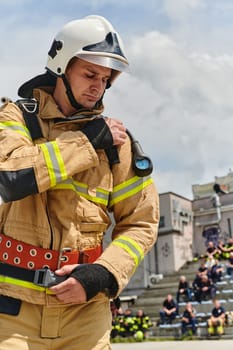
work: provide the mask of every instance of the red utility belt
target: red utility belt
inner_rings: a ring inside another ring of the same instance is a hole
[[[19,267],[32,270],[39,269],[48,268],[53,271],[65,265],[71,264],[92,263],[101,255],[102,251],[102,245],[91,249],[87,249],[82,251],[73,250],[70,248],[64,248],[59,251],[52,250],[43,248],[28,244],[18,240],[12,238],[0,233],[0,262],[2,262]]]

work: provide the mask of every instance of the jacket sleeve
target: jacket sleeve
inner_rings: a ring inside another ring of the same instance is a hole
[[[0,192],[2,199],[6,202],[18,200],[29,195],[43,192],[54,186],[62,181],[64,181],[74,174],[85,170],[98,164],[98,158],[97,154],[85,135],[79,131],[64,131],[54,141],[49,141],[42,139],[38,141],[38,144],[34,144],[30,136],[29,130],[26,128],[22,113],[18,107],[13,103],[9,103],[1,108],[0,113]]]
[[[109,205],[110,210],[114,213],[115,225],[112,234],[112,241],[104,251],[100,258],[95,262],[101,264],[113,274],[118,284],[118,296],[128,283],[137,268],[156,241],[159,219],[159,197],[155,186],[151,177],[139,177],[133,172],[130,160],[132,158],[131,151],[130,140],[123,146],[122,146],[119,153],[120,159],[120,163],[113,167],[114,186]]]

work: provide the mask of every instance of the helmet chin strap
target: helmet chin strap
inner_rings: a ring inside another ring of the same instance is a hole
[[[77,102],[74,96],[69,83],[65,75],[63,73],[62,78],[63,82],[66,88],[66,93],[68,97],[69,101],[72,106],[73,107],[78,110],[79,109],[83,108],[83,106]]]
[[[66,88],[66,93],[68,97],[69,101],[72,106],[73,107],[77,110],[85,108],[81,104],[77,102],[74,96],[70,85],[64,73],[62,76],[62,78],[63,82]],[[93,107],[98,107],[102,100],[103,96],[95,103],[97,104]]]

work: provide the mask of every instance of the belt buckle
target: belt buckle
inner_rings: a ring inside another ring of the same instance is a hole
[[[54,273],[49,269],[47,268],[43,268],[45,269],[41,269],[35,270],[34,280],[33,283],[39,286],[44,287],[48,287],[52,285],[56,282],[56,278]]]
[[[65,261],[65,257],[62,255],[67,252],[71,252],[72,250],[73,249],[69,247],[65,247],[61,249],[59,255],[58,260],[57,269],[60,269],[62,261]]]
[[[43,268],[45,269],[41,269],[35,270],[34,280],[33,283],[39,286],[48,288],[52,286],[60,283],[66,280],[67,279],[67,275],[63,276],[59,276],[54,273],[54,272],[47,268]]]

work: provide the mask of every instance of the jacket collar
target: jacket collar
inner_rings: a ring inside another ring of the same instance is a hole
[[[80,122],[89,121],[99,115],[103,112],[104,108],[103,104],[101,104],[100,108],[92,109],[93,110],[83,108],[77,111],[71,116],[66,116],[62,113],[51,94],[41,89],[36,89],[32,92],[34,92],[34,97],[38,102],[39,104],[40,118],[46,120],[54,120],[55,123]]]

